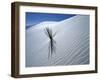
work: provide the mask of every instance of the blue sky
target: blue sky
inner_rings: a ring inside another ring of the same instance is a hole
[[[26,28],[28,28],[33,25],[35,25],[44,21],[59,21],[70,18],[71,17],[76,16],[73,14],[60,14],[46,13],[36,13],[30,12],[26,12]]]

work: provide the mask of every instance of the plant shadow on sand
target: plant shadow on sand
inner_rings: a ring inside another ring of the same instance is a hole
[[[52,57],[53,53],[57,52],[56,51],[56,40],[55,42],[54,38],[56,34],[56,33],[53,34],[52,30],[48,27],[45,28],[45,33],[48,37],[50,40],[48,48],[49,53],[48,51],[48,58]]]

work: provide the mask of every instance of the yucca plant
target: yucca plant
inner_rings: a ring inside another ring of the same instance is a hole
[[[56,49],[55,44],[56,46],[56,40],[55,42],[54,38],[56,34],[57,33],[53,34],[51,29],[48,27],[46,27],[45,30],[46,35],[48,36],[50,40],[48,48],[49,51],[48,58],[52,56],[53,54],[54,52],[55,54]]]

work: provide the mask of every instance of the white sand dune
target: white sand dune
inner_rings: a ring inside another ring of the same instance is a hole
[[[59,22],[53,21],[49,21],[43,22],[34,26],[33,26],[26,30],[26,67],[43,66],[50,66],[67,65],[78,65],[89,64],[89,16],[83,15],[79,15],[72,17],[68,19]],[[52,34],[56,34],[55,35],[53,38],[56,43],[55,46],[55,51],[50,58],[48,58],[49,52],[49,47],[50,39],[48,37],[45,33],[45,28],[48,27],[52,30]]]

